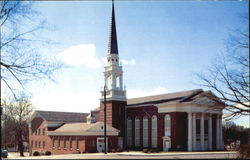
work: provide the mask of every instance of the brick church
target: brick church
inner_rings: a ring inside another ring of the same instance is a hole
[[[119,60],[117,36],[115,18],[114,2],[112,2],[111,28],[110,32],[107,59],[107,64],[104,70],[105,87],[106,91],[107,146],[108,151],[131,150],[153,149],[166,152],[171,151],[202,151],[223,150],[222,123],[222,111],[225,105],[219,101],[213,93],[199,89],[173,93],[163,94],[131,99],[126,99],[126,91],[123,85],[123,70]],[[48,111],[35,111],[29,122],[30,156],[36,151],[43,155],[47,150],[53,154],[89,153],[90,152],[103,152],[104,148],[104,91],[101,91],[100,106],[89,113],[56,112]]]

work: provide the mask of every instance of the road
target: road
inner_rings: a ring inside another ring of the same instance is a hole
[[[222,159],[220,158],[226,159],[235,158],[237,157],[237,153],[233,151],[229,152],[171,152],[165,153],[167,152],[161,153],[152,153],[132,152],[109,153],[106,155],[102,153],[98,153],[78,154],[69,154],[61,155],[41,156],[36,157],[32,156],[28,156],[28,153],[25,153],[25,157],[20,157],[18,153],[11,153],[10,151],[8,158],[6,159]]]

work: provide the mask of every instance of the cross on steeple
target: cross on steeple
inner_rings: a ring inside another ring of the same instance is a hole
[[[111,23],[110,34],[109,39],[108,54],[118,54],[118,47],[117,38],[116,29],[115,16],[114,1],[115,0],[112,0],[112,10]]]

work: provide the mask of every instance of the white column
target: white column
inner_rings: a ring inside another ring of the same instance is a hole
[[[201,119],[200,124],[201,122],[200,134],[200,138],[201,146],[201,150],[204,151],[204,115],[205,114],[201,113]]]
[[[192,114],[190,111],[188,114],[188,151],[192,151]]]
[[[224,149],[223,139],[223,135],[222,124],[222,115],[219,116],[220,130],[220,149]]]
[[[192,136],[193,140],[193,151],[197,150],[196,149],[196,113],[193,113],[193,120],[192,118],[193,122],[193,125],[192,123],[193,129],[192,127],[193,131],[193,136],[192,134],[193,138]]]
[[[209,146],[209,150],[212,150],[212,114],[210,114],[209,117],[209,125],[208,134]]]
[[[216,120],[216,149],[219,150],[220,148],[220,134],[219,131],[220,133],[219,120],[219,115],[217,115]]]

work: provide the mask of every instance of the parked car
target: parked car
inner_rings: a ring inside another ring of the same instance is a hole
[[[6,150],[1,150],[1,157],[6,158],[8,157],[8,151]]]

